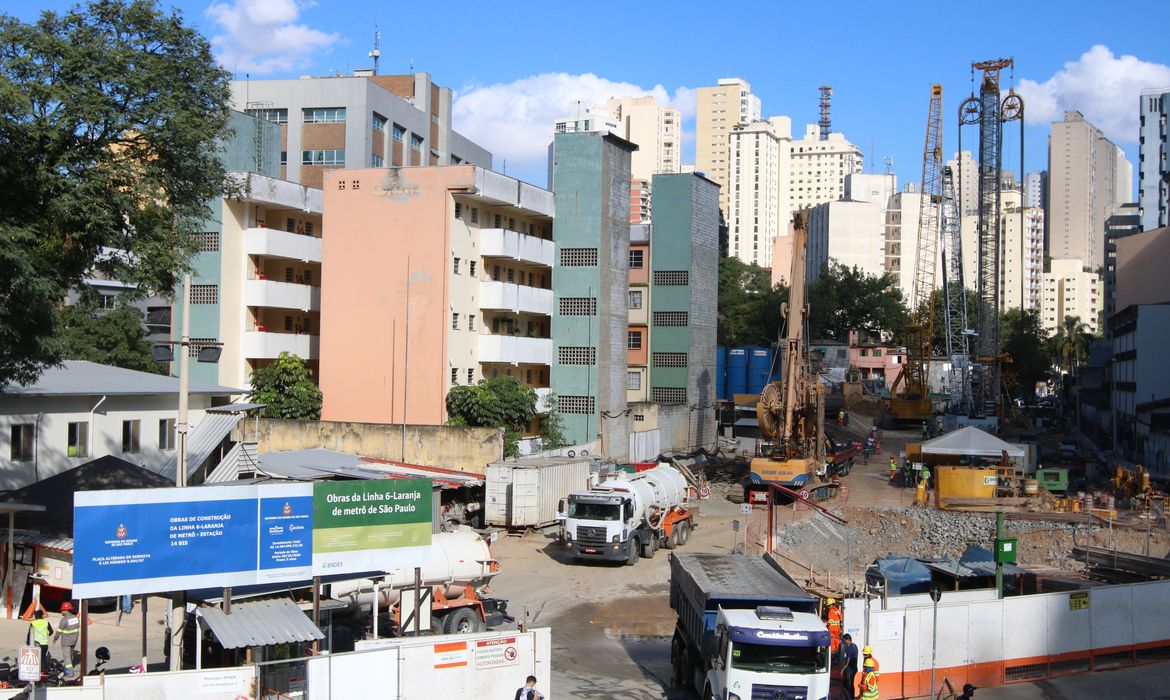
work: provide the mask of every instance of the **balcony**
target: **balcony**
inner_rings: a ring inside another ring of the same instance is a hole
[[[249,228],[244,230],[244,252],[249,255],[259,255],[285,259],[320,263],[322,259],[322,238],[267,228]]]
[[[533,338],[518,336],[484,334],[479,337],[479,362],[484,363],[551,365],[552,340],[545,338]]]
[[[482,309],[491,310],[505,310],[517,313],[525,313],[548,316],[552,316],[553,296],[552,290],[526,286],[513,283],[493,281],[481,281],[480,286],[479,302]]]
[[[249,331],[244,333],[243,346],[243,355],[249,359],[277,359],[282,351],[297,355],[303,359],[319,359],[319,336],[313,335],[256,331]]]
[[[320,288],[304,284],[251,279],[245,281],[244,298],[246,306],[316,311],[320,311]]]
[[[487,228],[480,231],[481,255],[487,257],[503,257],[552,268],[555,260],[555,245],[552,241],[543,239],[502,228]]]

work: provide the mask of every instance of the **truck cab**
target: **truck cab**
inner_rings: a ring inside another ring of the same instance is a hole
[[[761,606],[754,609],[720,609],[716,619],[714,656],[707,674],[705,700],[709,697],[724,700],[748,700],[754,698],[783,698],[787,700],[823,700],[829,697],[830,637],[823,622],[813,613],[796,612],[782,606]]]
[[[631,531],[637,528],[634,518],[634,504],[629,492],[609,491],[593,491],[569,494],[563,511],[564,543],[568,553],[577,557],[613,561],[628,561],[631,549],[638,546],[638,539],[630,537]]]

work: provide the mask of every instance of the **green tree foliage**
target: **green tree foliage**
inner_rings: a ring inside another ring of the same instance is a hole
[[[451,387],[446,398],[446,405],[450,424],[483,427],[502,428],[505,432],[504,457],[517,457],[520,432],[535,416],[537,395],[534,389],[520,383],[512,376],[500,376],[492,379],[481,380],[475,385],[460,385]]]
[[[303,359],[287,352],[281,352],[278,358],[270,364],[254,371],[252,375],[252,390],[250,401],[267,405],[262,417],[280,419],[319,420],[322,403],[322,393],[312,379]]]
[[[59,361],[65,348],[57,338],[57,306],[85,275],[95,272],[148,290],[170,292],[193,249],[191,237],[209,211],[206,204],[225,190],[225,174],[215,146],[227,132],[229,75],[214,62],[209,43],[176,12],[164,13],[150,0],[98,0],[62,14],[46,12],[33,24],[0,14],[0,220],[0,382],[33,380],[44,366]]]
[[[718,300],[718,344],[722,346],[755,345],[769,346],[776,343],[781,325],[781,305],[787,298],[787,289],[781,285],[772,287],[770,272],[756,265],[744,262],[734,257],[720,258]]]
[[[136,308],[120,303],[112,308],[100,308],[94,294],[82,295],[78,303],[60,308],[57,323],[63,359],[82,360],[129,369],[160,374],[165,372],[166,365],[153,360],[143,324],[143,314]]]
[[[810,306],[809,331],[811,339],[827,338],[846,342],[849,330],[858,329],[873,334],[888,332],[900,338],[908,321],[908,312],[896,279],[892,274],[877,276],[866,273],[856,266],[850,268],[835,261],[831,262],[814,283],[809,285],[808,298]]]
[[[933,332],[933,352],[937,355],[944,355],[947,349],[946,340],[945,294],[940,287],[932,296]],[[963,291],[967,297],[967,320],[966,324],[968,329],[973,328],[978,311],[978,298],[975,290],[967,289]]]
[[[546,402],[549,409],[541,417],[541,450],[551,450],[566,446],[568,442],[564,434],[563,420],[559,412],[556,395],[550,393]]]
[[[1042,326],[1039,312],[1034,310],[1023,311],[1017,308],[1008,310],[1001,315],[1001,350],[1012,358],[1012,362],[1004,368],[1015,376],[1019,398],[1033,398],[1036,383],[1047,380],[1050,374],[1052,361],[1047,335]]]
[[[1090,344],[1093,336],[1089,331],[1087,324],[1082,321],[1079,316],[1066,316],[1055,334],[1049,341],[1049,347],[1051,355],[1050,365],[1058,367],[1061,373],[1070,373],[1087,358]]]

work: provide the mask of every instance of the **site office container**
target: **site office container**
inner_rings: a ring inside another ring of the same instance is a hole
[[[490,463],[486,471],[485,498],[485,518],[487,524],[510,528],[539,528],[555,523],[558,503],[572,492],[587,489],[592,461],[585,459],[562,458],[528,458]]]

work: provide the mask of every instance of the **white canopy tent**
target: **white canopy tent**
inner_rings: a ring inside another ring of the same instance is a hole
[[[968,426],[942,436],[923,442],[921,446],[923,454],[991,457],[1000,457],[1005,450],[1011,458],[1023,458],[1026,452],[1020,447],[1002,440],[976,427]]]

